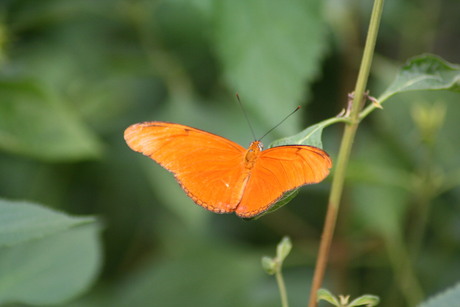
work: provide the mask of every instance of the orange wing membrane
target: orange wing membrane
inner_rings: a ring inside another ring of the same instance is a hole
[[[316,147],[300,145],[289,145],[285,146],[274,147],[260,152],[260,156],[256,160],[242,198],[236,210],[236,214],[242,217],[251,217],[259,214],[268,209],[274,204],[287,192],[303,185],[317,183],[321,181],[327,176],[332,165],[331,161],[327,153]]]
[[[258,141],[253,142],[247,150],[232,141],[208,132],[183,125],[164,122],[146,122],[133,125],[127,128],[124,135],[126,142],[130,148],[151,158],[173,174],[184,190],[197,204],[211,211],[218,213],[226,213],[235,212],[238,216],[246,218],[256,216],[271,207],[286,192],[306,184],[318,183],[326,177],[332,164],[328,154],[321,149],[309,146],[297,145],[274,147],[262,152],[262,144]]]

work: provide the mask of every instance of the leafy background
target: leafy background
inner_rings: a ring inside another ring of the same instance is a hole
[[[290,204],[251,223],[229,215],[215,215],[200,208],[185,196],[170,174],[124,145],[123,130],[132,123],[151,120],[178,122],[214,132],[247,146],[253,138],[233,95],[238,91],[258,137],[299,104],[303,106],[301,114],[294,116],[264,139],[265,143],[297,133],[305,127],[340,113],[355,82],[372,1],[302,0],[278,1],[248,0],[177,0],[173,1],[83,0],[4,0],[0,2],[0,195],[7,208],[25,199],[61,213],[48,213],[52,221],[56,214],[99,217],[62,218],[65,226],[54,228],[55,235],[43,237],[42,242],[28,241],[14,250],[3,244],[0,271],[5,272],[17,252],[33,263],[55,256],[54,251],[75,255],[92,253],[79,264],[93,271],[85,276],[87,283],[63,299],[62,291],[44,290],[45,300],[19,296],[27,286],[17,288],[19,299],[4,289],[13,282],[5,274],[0,280],[0,300],[76,306],[280,306],[274,278],[264,275],[259,262],[262,255],[274,255],[275,245],[284,234],[293,238],[294,249],[284,267],[291,306],[305,306],[320,236],[330,181],[304,188]],[[383,306],[408,306],[457,282],[460,275],[460,143],[458,139],[459,95],[451,92],[414,92],[393,97],[364,121],[358,134],[326,283],[328,289],[355,297],[365,292],[380,295]],[[410,57],[430,51],[453,63],[460,63],[459,2],[448,0],[436,1],[406,0],[386,3],[370,83],[371,94],[378,96],[391,83],[398,68]],[[323,147],[335,158],[342,129],[339,124],[323,131]],[[80,282],[79,269],[73,268],[68,279]]]

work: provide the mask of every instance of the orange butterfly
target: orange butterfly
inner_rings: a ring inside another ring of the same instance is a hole
[[[285,192],[292,190],[303,185],[321,182],[327,175],[332,165],[331,159],[325,151],[315,147],[303,145],[291,145],[275,147],[263,150],[261,141],[254,141],[247,149],[227,139],[208,132],[183,125],[165,122],[145,122],[132,125],[125,130],[124,137],[130,148],[151,158],[173,174],[186,193],[199,205],[211,211],[218,213],[228,213],[235,212],[238,216],[246,218],[253,217],[267,210],[281,198]]]

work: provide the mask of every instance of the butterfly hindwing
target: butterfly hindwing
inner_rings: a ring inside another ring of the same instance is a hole
[[[251,217],[257,215],[271,207],[278,200],[282,197],[284,193],[306,184],[318,183],[326,177],[332,164],[331,160],[327,153],[320,149],[315,147],[299,145],[288,145],[286,146],[274,147],[261,152],[253,168],[244,193],[240,203],[236,210],[236,214],[242,217]]]

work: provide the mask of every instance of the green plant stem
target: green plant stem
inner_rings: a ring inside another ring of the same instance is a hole
[[[281,299],[281,306],[283,307],[287,307],[289,306],[288,301],[287,293],[284,281],[282,274],[281,265],[280,265],[275,274],[278,286]]]
[[[393,267],[395,275],[395,279],[404,298],[406,300],[407,306],[416,306],[422,300],[424,296],[422,288],[418,280],[412,267],[413,262],[409,254],[409,252],[401,237],[395,237],[390,240],[385,240],[388,242],[387,247],[389,257]]]
[[[418,167],[418,172],[417,170],[419,180],[415,182],[413,194],[415,195],[415,201],[417,205],[417,214],[416,218],[413,222],[412,230],[409,237],[410,241],[409,246],[410,255],[414,263],[416,262],[422,243],[422,241],[425,236],[426,229],[429,219],[432,203],[436,196],[443,192],[441,188],[443,184],[436,171],[436,157],[435,153],[436,143],[427,141],[422,142],[423,148],[423,162]]]
[[[359,113],[362,108],[363,100],[363,95],[365,91],[372,61],[378,30],[383,9],[384,0],[375,0],[363,55],[357,81],[354,92],[354,97],[351,108],[350,117],[350,123],[346,124],[338,156],[328,204],[328,207],[317,259],[310,295],[309,307],[316,307],[316,295],[317,291],[321,286],[324,276],[334,232],[342,194],[346,169],[355,135],[359,124]]]

